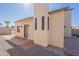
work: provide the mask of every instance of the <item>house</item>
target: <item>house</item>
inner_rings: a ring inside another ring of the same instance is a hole
[[[16,21],[16,36],[18,36],[26,39],[27,40],[33,40],[34,43],[42,46],[47,47],[49,45],[55,46],[60,48],[64,48],[64,37],[71,37],[71,10],[73,10],[68,7],[65,7],[54,11],[48,12],[48,4],[46,4],[40,3],[42,4],[34,4],[34,15],[35,16],[26,18]]]

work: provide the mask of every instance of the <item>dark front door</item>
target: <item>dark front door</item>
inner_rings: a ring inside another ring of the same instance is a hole
[[[24,38],[28,39],[28,31],[29,25],[25,24],[27,25],[24,25]]]

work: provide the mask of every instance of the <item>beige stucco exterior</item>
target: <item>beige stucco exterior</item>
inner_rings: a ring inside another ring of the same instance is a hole
[[[50,17],[51,21],[50,19],[50,29],[51,27],[50,32],[50,43],[48,44],[58,47],[63,48],[64,46],[64,18],[65,14],[64,16],[64,11],[60,11],[56,13],[52,13]]]
[[[41,3],[42,4],[38,3],[36,4],[34,4],[34,13],[33,26],[33,37],[34,43],[47,47],[48,45],[48,39],[49,31],[47,29],[47,21],[48,17],[47,19],[48,15],[48,4],[46,3],[47,4]],[[42,30],[42,16],[44,16],[44,21],[45,19],[44,26],[45,24],[44,29],[45,30]],[[34,27],[35,22],[35,18],[37,18],[38,19],[37,24],[37,30],[35,30],[35,25]]]
[[[65,13],[65,19],[64,24],[65,22],[64,27],[65,25],[64,33],[65,31],[64,36],[67,37],[71,37],[71,10],[66,10]]]
[[[71,10],[67,9],[69,8],[64,8],[53,12],[49,12],[48,14],[48,4],[42,5],[44,4],[37,4],[36,6],[35,4],[34,10],[35,8],[34,13],[35,11],[34,17],[32,17],[26,18],[16,22],[16,26],[21,26],[23,27],[19,29],[21,30],[19,34],[16,30],[16,36],[18,36],[24,38],[24,26],[25,24],[29,24],[30,25],[29,29],[29,33],[28,38],[29,39],[33,40],[34,43],[42,46],[47,47],[49,45],[55,46],[60,48],[64,48],[64,36],[69,37],[71,37]],[[43,31],[41,28],[42,24],[41,26],[42,23],[40,22],[42,22],[41,17],[44,16],[45,18],[45,27]],[[36,17],[38,21],[37,22],[37,30],[35,30],[35,19]],[[48,17],[49,15],[49,30],[47,29],[48,25],[47,26],[48,22],[47,21]],[[66,28],[63,27],[66,26]]]
[[[52,13],[48,16],[50,16],[50,28],[51,28],[49,33],[50,37],[49,35],[50,39],[49,44],[57,47],[63,48],[64,46],[64,37],[71,37],[71,10],[67,9],[62,10],[58,11],[57,11],[53,13]],[[64,28],[64,26],[65,26],[65,27]]]
[[[28,39],[31,39],[32,41],[32,33],[33,35],[32,31],[33,33],[32,28],[32,23],[33,19],[32,21],[33,17],[29,17],[31,18],[27,18],[23,19],[23,21],[16,22],[16,36],[24,38],[24,25],[28,24],[29,25],[30,25],[28,33]],[[20,32],[17,32],[17,26],[23,26],[20,28]]]

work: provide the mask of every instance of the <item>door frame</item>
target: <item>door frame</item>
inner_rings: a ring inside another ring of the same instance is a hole
[[[27,38],[26,35],[26,28],[28,33],[28,31],[28,29],[30,25],[29,24],[25,24],[24,27],[24,38],[28,39],[28,35],[27,33]],[[26,27],[27,25],[27,29]]]

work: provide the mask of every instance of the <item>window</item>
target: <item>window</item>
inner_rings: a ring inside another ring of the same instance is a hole
[[[20,32],[20,26],[17,26],[17,32]]]
[[[23,27],[21,26],[20,26],[21,28]]]
[[[63,27],[66,28],[66,26]]]
[[[44,16],[42,16],[42,30],[44,30]]]
[[[37,18],[35,18],[35,30],[37,30]]]
[[[49,16],[48,18],[48,31],[49,29]]]

